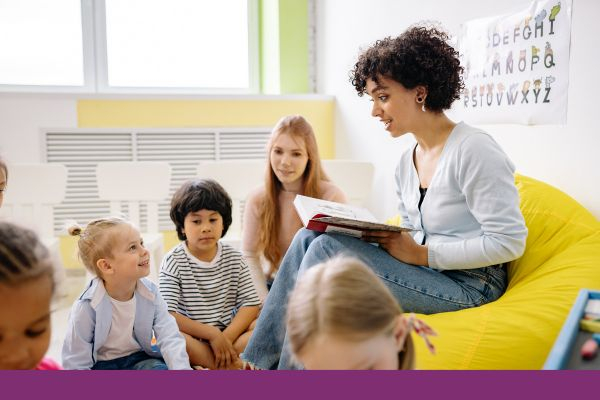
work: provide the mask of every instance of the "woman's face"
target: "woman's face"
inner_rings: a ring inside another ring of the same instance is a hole
[[[408,132],[413,132],[413,127],[417,118],[424,114],[421,108],[421,103],[417,102],[418,95],[416,89],[407,89],[400,83],[392,79],[383,77],[379,77],[378,82],[368,79],[366,85],[366,92],[370,96],[373,103],[372,110],[372,116],[377,118],[384,124],[384,128],[390,133],[392,137],[398,137],[403,135]]]
[[[302,140],[298,140],[290,134],[282,133],[273,142],[270,153],[270,163],[273,171],[286,190],[291,190],[295,191],[301,189],[303,175],[309,160],[305,144]]]

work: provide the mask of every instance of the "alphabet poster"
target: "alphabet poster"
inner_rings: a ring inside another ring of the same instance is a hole
[[[455,103],[454,109],[462,118],[472,123],[566,124],[567,107],[572,0],[536,0],[526,9],[516,13],[470,21],[462,25],[458,38],[458,48],[464,72],[465,88],[459,102]]]

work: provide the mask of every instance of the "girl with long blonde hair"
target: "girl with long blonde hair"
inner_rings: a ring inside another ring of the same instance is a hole
[[[297,194],[345,203],[346,198],[343,192],[330,181],[322,168],[315,135],[312,127],[306,119],[299,115],[290,115],[280,119],[275,126],[267,146],[269,160],[267,164],[264,184],[249,195],[244,210],[242,245],[242,252],[250,266],[259,297],[264,301],[267,291],[267,281],[273,279],[281,261],[296,232],[303,226],[293,206],[293,200]]]

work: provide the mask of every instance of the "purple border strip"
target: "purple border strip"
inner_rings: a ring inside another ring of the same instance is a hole
[[[520,398],[568,399],[578,395],[585,396],[596,392],[600,376],[598,371],[352,371],[234,371],[228,372],[206,371],[35,371],[1,371],[0,376],[0,399],[75,399],[79,400],[146,399],[174,400],[195,398],[202,399],[210,398],[219,399],[229,398],[244,399],[250,398],[286,400],[311,400],[317,398],[383,400],[391,398],[403,399],[408,395],[421,399],[433,398],[446,399],[458,398],[462,399],[509,400]]]

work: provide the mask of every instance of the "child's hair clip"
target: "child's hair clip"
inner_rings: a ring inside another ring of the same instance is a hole
[[[429,339],[429,336],[437,336],[437,333],[428,325],[423,321],[415,317],[415,316],[412,312],[408,318],[408,323],[409,331],[412,330],[420,336],[424,340],[427,347],[431,354],[435,354],[435,347]]]

